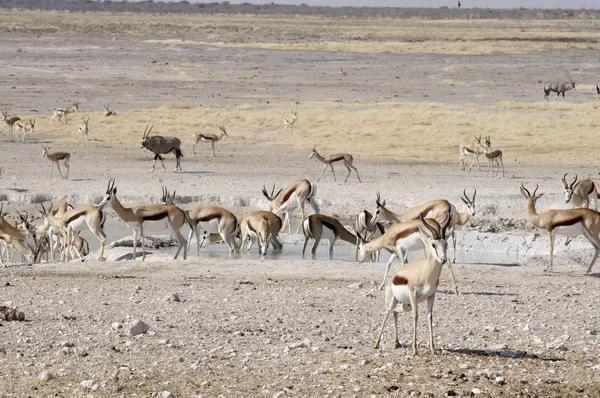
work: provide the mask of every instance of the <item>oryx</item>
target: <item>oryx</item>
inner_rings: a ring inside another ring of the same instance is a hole
[[[547,102],[548,98],[551,91],[557,93],[554,102],[558,98],[560,94],[562,94],[564,103],[565,101],[565,92],[571,90],[576,91],[576,84],[573,80],[568,72],[563,68],[564,71],[568,78],[570,82],[549,82],[545,83],[544,88],[544,97]]]
[[[145,148],[155,153],[155,155],[151,172],[154,172],[155,164],[157,159],[161,160],[163,171],[166,171],[161,154],[166,154],[174,151],[176,158],[176,167],[174,171],[182,171],[180,163],[180,160],[183,156],[180,148],[181,142],[177,137],[165,137],[157,135],[151,137],[149,136],[153,127],[153,125],[148,131],[148,126],[147,124],[141,143],[141,148]]]

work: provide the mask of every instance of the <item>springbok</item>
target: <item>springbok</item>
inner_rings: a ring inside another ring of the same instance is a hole
[[[82,117],[82,122],[78,127],[78,137],[82,145],[84,144],[84,138],[85,136],[86,145],[89,146],[89,141],[88,137],[89,129],[89,122],[90,118],[88,116],[87,120]]]
[[[456,237],[455,233],[455,229],[468,223],[470,219],[476,215],[476,207],[475,203],[476,195],[476,188],[474,191],[472,198],[469,198],[466,193],[466,189],[465,189],[461,198],[463,202],[467,207],[467,212],[462,212],[456,211],[456,213],[452,220],[452,231],[453,251],[453,255],[451,263],[455,263],[456,257]]]
[[[0,209],[0,239],[4,241],[6,246],[7,252],[8,254],[8,247],[10,246],[22,253],[27,264],[31,264],[35,260],[35,256],[38,250],[38,243],[36,242],[35,235],[30,231],[17,228],[17,223],[6,221],[4,217],[6,213],[2,213],[3,205]],[[0,256],[0,259],[4,267],[7,267],[2,256]],[[23,222],[23,218],[21,215],[21,219]]]
[[[303,257],[310,237],[314,240],[314,242],[311,251],[312,256],[315,256],[317,248],[322,238],[328,240],[329,246],[329,255],[333,256],[333,248],[336,240],[340,239],[352,244],[353,245],[357,245],[357,239],[355,235],[350,232],[335,218],[321,214],[313,214],[302,221],[304,240],[304,244],[301,252]]]
[[[60,252],[60,245],[61,229],[52,225],[48,225],[48,228],[46,228],[49,245],[51,259],[55,262],[55,252],[58,251]],[[74,207],[67,202],[61,202],[56,208],[52,215],[57,218],[61,218],[67,211],[75,209]]]
[[[94,205],[86,205],[67,211],[60,217],[56,217],[51,213],[52,203],[48,210],[41,203],[41,213],[44,218],[44,227],[54,226],[66,233],[67,251],[67,255],[66,260],[68,261],[73,243],[74,237],[79,232],[88,228],[96,237],[100,242],[100,250],[96,261],[105,261],[103,256],[104,252],[106,237],[103,226],[105,219],[102,209]],[[79,260],[84,261],[80,254]]]
[[[544,86],[544,97],[547,102],[550,92],[556,92],[555,102],[562,93],[563,100],[565,103],[565,92],[571,90],[576,91],[576,83],[572,79],[569,73],[563,68],[565,73],[569,79],[569,82],[546,82]]]
[[[299,206],[301,211],[302,221],[306,218],[305,208],[307,201],[315,213],[319,213],[319,208],[315,201],[316,189],[316,184],[311,184],[308,180],[304,179],[293,182],[284,189],[281,189],[274,195],[275,186],[274,184],[270,196],[263,184],[262,192],[268,201],[272,212],[276,214],[284,212],[288,226],[288,233],[291,233],[291,220],[290,215],[292,210]],[[302,225],[300,224],[296,233],[298,233]]]
[[[385,232],[385,230],[382,223],[372,223],[372,214],[367,210],[362,210],[355,218],[354,227],[354,231],[364,237],[365,240],[369,241],[373,239],[383,235]],[[379,257],[380,251],[378,250],[370,256],[372,262],[379,262]],[[358,245],[357,243],[355,256],[358,260]]]
[[[427,300],[429,335],[429,346],[431,354],[435,355],[433,332],[433,317],[432,313],[435,296],[439,283],[439,279],[443,265],[447,259],[446,227],[450,220],[450,214],[447,214],[446,222],[438,229],[431,226],[422,216],[418,216],[422,224],[419,228],[419,232],[427,251],[427,257],[408,263],[399,271],[395,274],[386,290],[385,300],[387,312],[382,325],[380,333],[375,344],[375,349],[379,349],[382,335],[389,315],[393,312],[394,322],[394,348],[400,347],[397,329],[397,321],[398,315],[395,310],[399,303],[405,312],[412,309],[413,321],[413,339],[412,343],[413,355],[418,355],[417,339],[418,304]]]
[[[187,256],[187,243],[180,231],[181,227],[186,223],[186,217],[184,211],[173,205],[158,204],[128,208],[124,207],[116,197],[117,190],[114,186],[116,180],[112,179],[109,181],[106,193],[98,208],[101,209],[108,204],[116,212],[120,219],[128,225],[133,231],[133,250],[132,259],[136,260],[136,249],[138,237],[141,237],[142,245],[142,261],[146,258],[145,242],[145,232],[159,232],[168,231],[178,240],[178,249],[175,254],[174,259],[176,259],[183,248],[183,259],[186,260]],[[163,196],[163,201],[167,200]]]
[[[85,239],[78,235],[74,236],[73,241],[71,245],[67,245],[66,234],[62,234],[60,238],[61,252],[61,261],[65,261],[68,257],[75,258],[77,257],[82,258],[86,256],[90,253],[89,244]],[[71,252],[67,252],[68,249]]]
[[[465,163],[464,161],[465,157],[470,156],[473,158],[469,167],[469,173],[476,161],[480,172],[481,169],[478,157],[484,153],[484,147],[481,141],[481,134],[479,138],[475,137],[475,145],[463,143],[459,146],[460,152],[460,167],[461,171],[465,171]]]
[[[68,114],[77,112],[79,107],[79,102],[74,102],[72,106],[70,107],[61,107],[55,108],[53,116],[51,120],[51,124],[56,117],[60,118],[59,119],[59,122],[62,122],[62,118],[64,115],[65,119],[65,122],[63,123],[67,124],[68,122]]]
[[[266,255],[269,244],[273,245],[273,249],[281,250],[283,246],[278,237],[278,233],[283,229],[283,222],[280,217],[273,213],[264,211],[254,211],[244,215],[240,219],[240,226],[241,238],[240,250],[250,250],[255,240],[258,240],[259,252],[262,255]],[[246,248],[245,243],[249,239],[249,244]]]
[[[195,149],[196,145],[200,142],[210,142],[212,146],[213,157],[216,157],[214,149],[215,147],[215,143],[220,140],[225,136],[228,136],[224,126],[217,126],[221,130],[221,134],[219,135],[214,134],[196,133],[193,134],[196,143],[192,147],[193,151],[193,155],[195,158],[196,154]]]
[[[35,119],[30,119],[27,121],[23,120],[19,119],[21,120],[16,121],[15,126],[16,124],[16,130],[17,142],[19,142],[19,135],[22,130],[23,134],[23,139],[20,141],[25,144],[27,132],[35,133]]]
[[[494,163],[497,167],[496,177],[494,178],[499,178],[500,165],[502,166],[503,178],[505,177],[505,173],[503,163],[502,155],[502,151],[497,149],[491,150],[485,146],[484,150],[484,154],[488,161],[488,170],[486,176],[491,172],[492,179],[494,176]]]
[[[104,105],[103,103],[104,111],[104,116],[107,117],[111,116],[115,116],[118,114],[114,111],[109,109],[110,104],[109,104]]]
[[[7,126],[8,133],[11,133],[14,125],[17,121],[22,120],[17,116],[13,116],[9,117],[7,113],[9,111],[2,111],[2,119],[1,119]]]
[[[162,165],[163,171],[166,171],[161,154],[167,154],[174,151],[176,158],[176,167],[174,171],[182,171],[180,163],[180,160],[183,156],[180,147],[182,142],[176,137],[165,137],[157,135],[151,137],[149,136],[152,130],[153,126],[148,130],[148,124],[145,129],[141,143],[141,148],[145,148],[153,152],[155,155],[151,171],[150,172],[154,171],[156,160],[160,159]]]
[[[292,134],[293,136],[293,131],[294,125],[297,119],[297,112],[294,110],[292,110],[292,115],[290,119],[284,118],[284,131],[289,127],[291,126]]]
[[[71,156],[69,152],[59,152],[49,153],[50,146],[42,146],[42,157],[46,158],[52,162],[51,173],[50,179],[52,179],[53,173],[53,167],[56,163],[59,173],[63,179],[68,179],[69,172],[70,168],[70,156]],[[66,172],[63,176],[60,166],[59,161],[64,159],[64,165],[66,168]]]
[[[359,174],[357,170],[353,165],[353,156],[349,154],[337,154],[331,155],[324,157],[318,153],[314,146],[308,159],[312,159],[314,157],[319,161],[324,164],[324,166],[319,177],[317,181],[320,181],[326,168],[329,166],[332,172],[335,182],[336,180],[333,164],[335,162],[343,162],[343,165],[347,168],[348,174],[343,182],[347,182],[348,179],[351,173],[351,169],[355,171],[359,182],[361,181]]]
[[[579,180],[576,173],[573,181],[569,184],[566,180],[568,173],[565,173],[562,179],[562,184],[565,195],[565,203],[570,204],[575,208],[581,207],[590,208],[591,202],[594,204],[594,210],[598,210],[598,194],[595,183],[590,178],[583,178]]]
[[[343,69],[343,67],[340,67],[339,72],[338,72],[340,75],[345,76],[347,74]]]
[[[546,271],[552,270],[553,258],[554,240],[555,236],[560,235],[573,238],[582,235],[588,240],[593,247],[595,252],[586,273],[590,272],[600,252],[600,213],[593,210],[584,208],[561,210],[549,210],[543,213],[536,213],[536,202],[544,193],[536,195],[538,188],[537,184],[533,194],[522,184],[520,188],[521,193],[526,200],[527,217],[531,224],[537,228],[544,229],[548,232],[549,240],[549,259]]]

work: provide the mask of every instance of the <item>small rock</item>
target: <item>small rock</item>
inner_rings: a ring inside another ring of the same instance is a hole
[[[48,372],[44,371],[45,372],[41,372],[38,376],[38,379],[42,381],[49,381],[53,379],[54,378],[52,374]]]
[[[111,325],[111,327],[113,330],[117,330],[122,328],[122,325],[118,322],[113,322]]]
[[[495,326],[488,326],[484,329],[487,331],[492,332],[497,332],[500,330]]]
[[[176,293],[170,293],[165,296],[165,299],[166,301],[179,302],[181,301],[179,295]]]
[[[342,364],[341,366],[340,364],[340,369],[342,370],[346,370],[350,368],[350,365],[346,364]]]
[[[142,290],[141,286],[137,285],[135,288],[136,291],[138,291]]]
[[[481,390],[478,388],[473,388],[471,391],[471,392],[473,395],[477,395],[481,393]]]
[[[499,343],[501,344],[496,344],[489,347],[489,350],[496,351],[501,351],[506,349],[507,347],[507,345],[503,343]]]
[[[135,320],[129,325],[128,329],[128,333],[130,336],[134,336],[147,333],[149,329],[149,327],[147,324],[140,320]]]
[[[169,340],[167,339],[162,339],[158,341],[158,344],[163,345],[165,345],[169,343]]]
[[[175,398],[175,395],[169,391],[163,391],[160,395],[161,398]]]
[[[87,380],[85,380],[81,382],[80,383],[81,386],[87,389],[92,389],[96,383],[95,384],[95,380],[91,379]]]
[[[72,342],[64,341],[66,342],[62,342],[61,345],[63,347],[74,347],[74,344]]]
[[[157,322],[161,320],[159,316],[158,315],[154,315],[152,319],[155,321],[157,321]]]
[[[357,282],[352,284],[351,284],[347,286],[348,288],[353,289],[359,289],[363,287],[363,283],[361,282]]]
[[[600,371],[600,364],[599,364],[592,366],[591,369],[596,371]]]
[[[474,367],[474,365],[470,363],[463,363],[465,364],[460,364],[460,369],[473,369]]]
[[[496,383],[500,385],[504,385],[505,384],[505,380],[504,377],[500,376],[499,376],[495,378]]]
[[[533,325],[529,324],[525,324],[523,328],[524,331],[528,331],[533,330],[536,328]]]

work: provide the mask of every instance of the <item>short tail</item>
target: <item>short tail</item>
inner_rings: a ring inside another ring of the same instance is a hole
[[[302,230],[304,238],[312,237],[312,235],[310,231],[310,225],[308,217],[302,221]]]
[[[191,230],[194,230],[194,227],[192,223],[189,215],[189,211],[187,210],[183,210],[185,217],[186,220]]]
[[[311,189],[308,197],[307,200],[311,206],[313,208],[314,212],[318,214],[320,211],[319,207],[316,202],[315,198],[317,190],[317,188],[316,184],[311,184]]]

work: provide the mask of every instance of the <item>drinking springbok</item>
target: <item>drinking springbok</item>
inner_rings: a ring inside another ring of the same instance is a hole
[[[162,165],[163,171],[166,171],[163,160],[162,155],[174,152],[176,157],[176,167],[174,171],[182,171],[180,163],[180,160],[183,156],[182,152],[180,148],[182,142],[176,137],[165,137],[157,135],[151,137],[149,136],[152,130],[153,126],[148,130],[148,124],[145,129],[141,143],[141,148],[145,148],[153,152],[155,155],[152,168],[149,172],[154,172],[156,160],[160,159]]]
[[[315,201],[316,189],[316,184],[311,184],[308,180],[304,179],[293,182],[284,189],[280,189],[277,194],[274,194],[275,185],[274,184],[270,196],[263,184],[262,193],[267,199],[272,212],[276,214],[284,212],[288,226],[288,233],[291,233],[291,221],[290,217],[291,211],[300,206],[303,221],[306,217],[305,209],[307,201],[313,209],[315,213],[319,213],[319,208]],[[300,224],[296,233],[300,232],[301,224]]]

